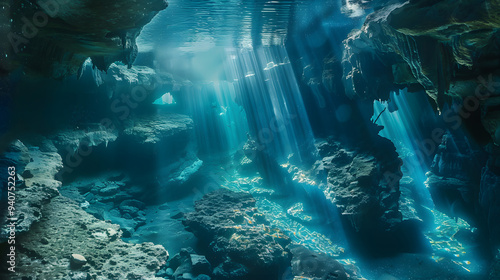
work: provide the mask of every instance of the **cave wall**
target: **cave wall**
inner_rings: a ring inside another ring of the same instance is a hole
[[[396,2],[377,9],[367,17],[361,29],[353,31],[344,42],[345,48],[342,59],[343,79],[346,95],[355,100],[389,100],[391,92],[406,88],[409,94],[426,94],[448,132],[443,138],[439,147],[432,150],[427,157],[434,157],[428,182],[438,209],[452,216],[464,218],[484,231],[494,244],[498,244],[498,226],[492,221],[499,218],[496,203],[498,199],[496,163],[499,137],[498,112],[497,98],[499,93],[498,82],[500,75],[498,35],[500,2],[496,1],[411,1],[403,3]]]
[[[402,233],[407,226],[403,221],[398,202],[400,197],[399,182],[402,176],[400,168],[402,163],[393,143],[378,135],[382,127],[376,124],[372,118],[374,113],[373,100],[357,98],[352,98],[347,94],[343,78],[343,45],[339,39],[347,37],[352,28],[361,23],[361,19],[353,19],[353,22],[343,27],[327,28],[322,20],[312,20],[299,31],[289,34],[286,45],[290,59],[314,134],[318,139],[316,144],[318,161],[314,164],[313,170],[320,177],[325,175],[326,181],[319,187],[336,206],[341,214],[345,229],[349,234],[350,243],[362,251],[377,255],[383,252],[407,250],[408,238],[418,238]]]
[[[11,1],[3,4],[2,14],[11,21],[0,23],[2,37],[7,38],[7,42],[3,41],[0,51],[2,59],[0,64],[2,73],[8,73],[20,67],[24,70],[37,75],[61,78],[73,75],[81,74],[82,66],[86,59],[90,57],[94,66],[100,70],[107,70],[111,63],[119,61],[130,67],[137,56],[138,49],[135,41],[142,28],[146,24],[160,11],[167,7],[166,1],[162,0],[134,1],[125,0],[121,1],[106,1],[86,0],[76,1],[50,0],[36,1],[27,0],[23,1]]]

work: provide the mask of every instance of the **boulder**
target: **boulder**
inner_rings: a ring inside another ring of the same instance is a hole
[[[206,258],[205,256],[201,255],[192,254],[190,255],[192,266],[192,271],[195,275],[204,274],[210,274],[212,270],[211,264],[209,262]]]
[[[317,253],[309,250],[301,245],[289,245],[290,251],[293,257],[291,262],[292,266],[292,274],[297,277],[305,277],[318,279],[341,280],[347,280],[348,278],[343,266],[339,262],[323,253]]]
[[[220,280],[233,280],[248,279],[249,270],[243,265],[241,264],[229,261],[225,261],[216,267],[213,272],[215,279]]]
[[[285,248],[291,241],[284,233],[277,229],[264,224],[254,219],[254,214],[258,213],[255,207],[255,201],[249,193],[238,193],[220,189],[205,195],[202,199],[195,202],[195,212],[185,214],[185,219],[183,223],[189,231],[192,231],[201,242],[210,248],[211,254],[206,257],[219,265],[213,272],[218,271],[221,277],[238,277],[248,274],[253,277],[269,277],[280,274],[288,264],[290,256]],[[196,258],[197,264],[200,258]],[[209,266],[203,262],[203,266]],[[226,278],[230,279],[240,279],[238,278]]]
[[[343,217],[349,220],[355,231],[368,232],[375,230],[389,230],[401,222],[402,218],[398,208],[399,204],[399,181],[402,175],[399,169],[401,162],[393,144],[386,139],[380,138],[379,151],[368,148],[351,148],[347,145],[333,139],[329,139],[325,141],[318,141],[317,146],[322,159],[314,164],[315,173],[320,177],[327,175],[327,183],[320,185],[329,199],[335,202]]]
[[[120,187],[117,185],[109,185],[99,190],[99,195],[104,196],[112,196],[119,192]]]

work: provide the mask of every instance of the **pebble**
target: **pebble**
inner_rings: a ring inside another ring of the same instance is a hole
[[[86,264],[87,262],[86,258],[83,256],[79,254],[72,254],[70,259],[72,264],[78,266],[82,266]]]

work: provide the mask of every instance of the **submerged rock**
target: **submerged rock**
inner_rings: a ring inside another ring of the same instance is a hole
[[[127,244],[109,232],[119,232],[119,226],[95,219],[83,210],[79,206],[69,199],[60,196],[52,199],[43,209],[42,214],[45,218],[32,227],[30,231],[23,235],[18,237],[19,250],[18,261],[18,268],[15,279],[24,279],[30,277],[34,277],[42,279],[65,279],[75,275],[70,269],[70,264],[74,263],[73,269],[84,271],[93,279],[161,279],[154,276],[168,258],[168,252],[161,246],[150,243],[136,244]],[[42,239],[49,242],[42,243]]]
[[[207,256],[211,263],[219,264],[214,270],[215,279],[240,279],[240,277],[275,277],[281,274],[289,262],[290,256],[285,247],[290,243],[290,239],[279,230],[268,226],[253,218],[253,214],[257,212],[255,205],[255,201],[251,195],[246,193],[237,193],[222,189],[208,194],[195,203],[195,212],[185,214],[184,225],[197,236],[200,241],[208,246],[213,253]]]
[[[99,191],[99,195],[104,196],[110,196],[114,195],[119,192],[120,186],[116,185],[110,185],[100,189]]]
[[[340,280],[347,280],[348,278],[343,266],[339,262],[324,254],[313,252],[300,245],[289,245],[290,252],[293,256],[291,263],[292,265],[292,272],[294,276],[303,277],[307,277],[317,279]]]
[[[61,186],[61,182],[54,179],[55,176],[62,167],[62,160],[59,154],[55,152],[43,152],[37,147],[31,146],[27,147],[19,141],[16,141],[12,147],[0,160],[0,165],[12,166],[18,167],[11,164],[19,164],[19,171],[29,172],[31,174],[30,178],[25,178],[24,181],[20,180],[16,180],[15,190],[11,191],[15,197],[14,211],[6,211],[4,216],[2,216],[2,226],[0,234],[0,242],[7,240],[10,232],[8,225],[7,218],[17,221],[15,230],[18,235],[27,232],[32,226],[36,222],[40,221],[43,217],[42,210],[45,204],[59,194],[58,188]],[[1,207],[9,206],[7,203]]]
[[[112,63],[105,75],[104,73],[94,72],[94,74],[97,85],[103,89],[108,97],[116,99],[128,98],[136,107],[139,103],[150,104],[167,92],[172,90],[175,82],[173,79],[172,75],[164,73],[157,73],[154,69],[144,66],[135,66],[131,68],[124,65]],[[123,93],[131,93],[127,96],[123,97]]]
[[[244,265],[237,263],[229,261],[225,261],[215,268],[213,273],[215,278],[215,279],[219,280],[237,280],[248,279],[249,270]]]
[[[83,256],[79,254],[72,254],[70,259],[71,263],[71,265],[78,268],[86,264],[87,262],[86,258]]]
[[[321,185],[327,197],[334,201],[343,216],[349,220],[356,231],[368,232],[374,230],[388,230],[400,223],[403,217],[399,211],[399,181],[402,175],[399,169],[401,163],[393,145],[388,140],[380,139],[379,151],[359,149],[354,149],[344,146],[340,142],[330,139],[318,143],[318,148],[323,159],[315,163],[315,172],[319,175],[327,175],[327,183]]]
[[[155,114],[149,115],[139,116],[133,119],[133,125],[125,129],[121,138],[125,141],[133,142],[135,148],[140,145],[150,145],[159,144],[166,140],[170,137],[192,129],[193,123],[192,119],[185,115],[177,114],[172,114],[160,115]]]
[[[192,266],[192,270],[195,275],[204,274],[211,274],[212,269],[211,265],[208,261],[205,256],[193,254],[190,255]]]
[[[28,148],[19,140],[15,140],[14,142],[9,145],[5,151],[1,154],[0,159],[0,166],[3,170],[7,170],[8,167],[15,166],[17,174],[23,174],[25,166],[30,163],[30,157]],[[3,173],[5,174],[1,174],[2,183],[8,180],[4,177],[6,177],[7,173]]]
[[[106,2],[95,5],[89,1],[78,0],[74,1],[37,1],[38,5],[33,3],[16,2],[9,6],[12,17],[10,22],[11,32],[9,36],[11,43],[6,50],[2,49],[2,53],[9,53],[12,61],[9,65],[2,64],[4,71],[11,71],[17,66],[22,65],[36,74],[60,78],[81,73],[84,62],[90,57],[94,67],[102,71],[106,71],[112,62],[119,61],[131,68],[138,52],[136,40],[143,27],[160,11],[167,7],[167,2],[163,0],[155,0],[139,1],[125,0]]]

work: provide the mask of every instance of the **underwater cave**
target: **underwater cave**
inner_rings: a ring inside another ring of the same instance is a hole
[[[396,280],[500,280],[500,16],[499,0],[168,0],[9,0],[0,2],[0,233],[0,279],[20,280]]]

